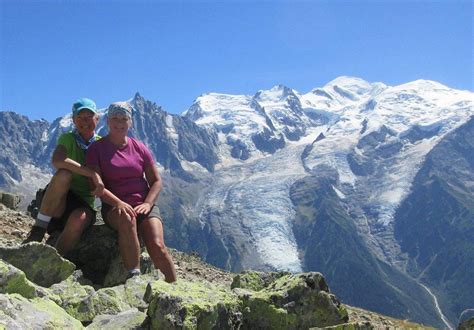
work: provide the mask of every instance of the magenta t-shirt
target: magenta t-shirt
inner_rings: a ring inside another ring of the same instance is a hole
[[[133,206],[135,206],[143,203],[149,191],[149,186],[144,176],[144,170],[150,166],[154,166],[154,160],[152,155],[148,148],[142,143],[132,138],[128,137],[128,142],[126,146],[120,149],[105,137],[98,141],[93,143],[88,149],[86,157],[86,165],[92,167],[99,166],[101,173],[101,177],[104,183],[105,187],[121,200]]]

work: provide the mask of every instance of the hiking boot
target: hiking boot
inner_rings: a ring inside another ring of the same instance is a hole
[[[46,229],[38,226],[33,226],[27,237],[27,238],[21,243],[24,244],[35,241],[36,242],[42,242],[43,239],[46,232]]]

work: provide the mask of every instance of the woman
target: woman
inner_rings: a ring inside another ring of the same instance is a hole
[[[160,193],[162,185],[160,176],[150,151],[144,144],[127,135],[132,123],[132,107],[126,102],[117,102],[110,105],[108,109],[108,120],[109,134],[92,145],[88,150],[86,158],[86,165],[96,171],[102,178],[105,188],[102,197],[102,213],[104,221],[118,232],[119,244],[123,262],[128,272],[128,278],[135,276],[140,274],[140,246],[138,237],[139,233],[156,268],[160,269],[165,276],[165,280],[170,283],[176,281],[176,271],[171,257],[164,243],[163,227],[158,207],[154,203]]]

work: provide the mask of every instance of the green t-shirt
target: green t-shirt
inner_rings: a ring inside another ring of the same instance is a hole
[[[83,165],[85,164],[85,156],[86,152],[78,145],[74,137],[74,133],[70,132],[61,135],[58,139],[57,145],[62,145],[66,148],[67,152],[67,157]],[[88,179],[87,177],[74,173],[73,173],[71,185],[71,190],[79,196],[94,210],[94,203],[95,197],[91,194],[91,190]],[[97,140],[101,138],[98,135],[96,139]]]

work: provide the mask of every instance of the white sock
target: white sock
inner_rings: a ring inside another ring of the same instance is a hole
[[[50,216],[45,215],[41,213],[38,213],[35,223],[35,227],[36,226],[47,229],[45,228],[47,228],[50,221],[52,217]]]

